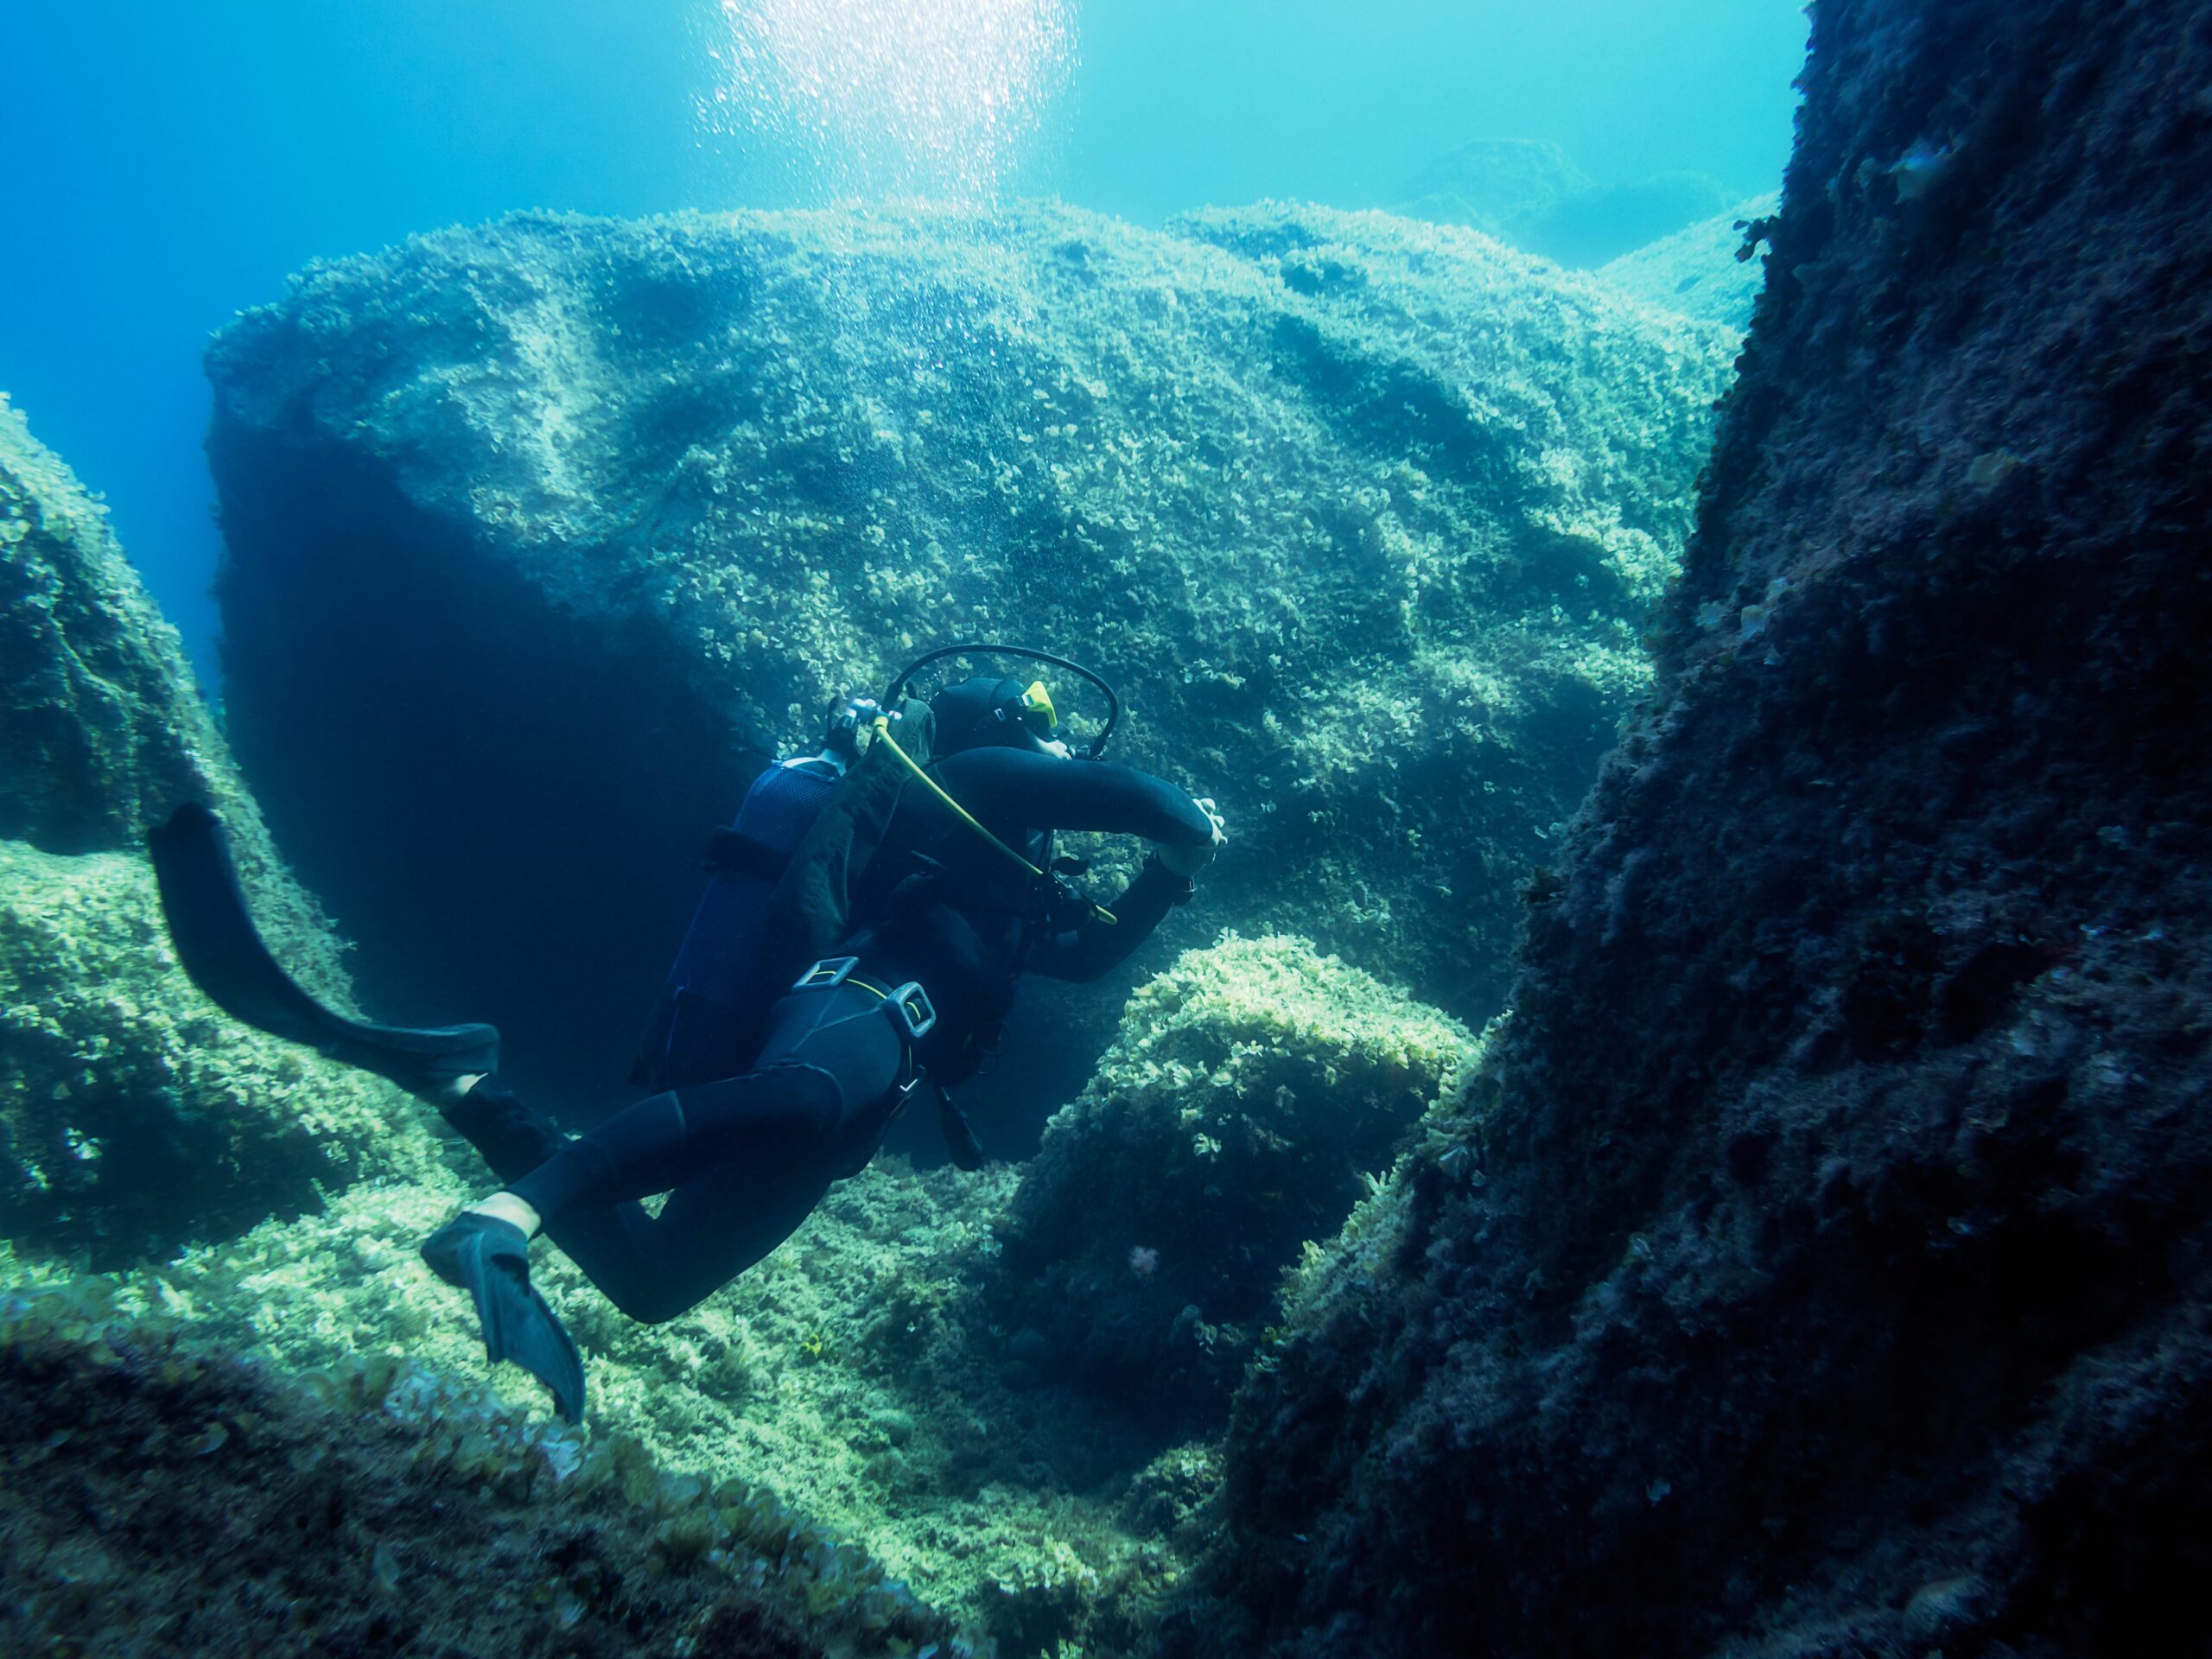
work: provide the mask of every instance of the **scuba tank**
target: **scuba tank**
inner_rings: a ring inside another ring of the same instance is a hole
[[[786,986],[772,982],[784,957],[766,948],[771,905],[779,882],[846,772],[847,761],[832,746],[829,751],[772,765],[753,781],[731,826],[715,832],[706,849],[709,881],[658,996],[631,1075],[632,1082],[657,1091],[736,1075],[747,1069],[761,1039],[764,1015]]]

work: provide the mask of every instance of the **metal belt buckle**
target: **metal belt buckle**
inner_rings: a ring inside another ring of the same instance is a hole
[[[910,1039],[918,1042],[936,1025],[938,1015],[919,982],[908,982],[888,993],[886,1002]]]
[[[859,964],[857,957],[820,959],[808,968],[791,987],[792,991],[831,988],[843,982]]]

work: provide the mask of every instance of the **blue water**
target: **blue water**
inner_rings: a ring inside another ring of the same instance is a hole
[[[41,0],[0,9],[0,149],[10,177],[10,253],[0,264],[0,379],[41,436],[111,502],[116,528],[212,685],[217,619],[207,594],[218,544],[200,443],[207,408],[197,359],[202,340],[236,310],[276,296],[288,271],[447,224],[536,206],[626,216],[678,208],[778,205],[826,186],[741,119],[702,124],[698,107],[720,82],[712,53],[728,34],[714,0],[135,0],[108,7]],[[1471,138],[1547,139],[1601,185],[1690,169],[1742,196],[1776,188],[1786,155],[1805,22],[1785,0],[1066,0],[1071,54],[1000,190],[1051,193],[1147,224],[1192,207],[1294,196],[1351,207],[1388,205],[1433,156]],[[762,0],[837,22],[838,0]],[[939,12],[959,0],[913,0]]]

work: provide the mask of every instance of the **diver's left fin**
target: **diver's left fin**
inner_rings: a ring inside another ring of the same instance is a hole
[[[252,921],[219,817],[203,804],[188,802],[148,836],[164,916],[179,959],[195,984],[226,1014],[264,1033],[314,1047],[331,1057],[410,1086],[437,1078],[495,1071],[499,1040],[496,1028],[481,1023],[434,1028],[390,1027],[351,1019],[326,1007],[283,969],[266,947]]]

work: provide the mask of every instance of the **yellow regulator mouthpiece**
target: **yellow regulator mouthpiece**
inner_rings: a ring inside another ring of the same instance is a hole
[[[1022,702],[1026,723],[1040,736],[1046,735],[1058,726],[1057,714],[1047,689],[1042,680],[1031,683],[1023,694]]]

